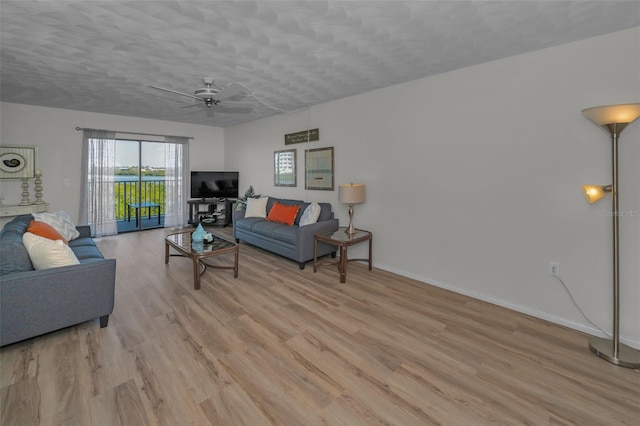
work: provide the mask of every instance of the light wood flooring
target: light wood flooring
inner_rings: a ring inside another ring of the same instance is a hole
[[[202,290],[194,292],[191,264],[187,259],[172,257],[168,265],[164,265],[164,229],[98,239],[97,244],[106,257],[117,258],[116,306],[107,328],[100,329],[96,320],[0,349],[1,425],[436,425],[530,424],[535,425],[640,425],[640,373],[602,361],[588,350],[586,335],[486,303],[359,264],[350,264],[346,284],[341,284],[335,267],[323,267],[314,275],[311,263],[302,272],[295,263],[242,243],[239,278],[234,279],[231,271],[209,270],[202,276]],[[231,262],[231,255],[215,261]]]

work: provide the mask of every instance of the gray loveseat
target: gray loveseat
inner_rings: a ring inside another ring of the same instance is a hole
[[[263,218],[252,217],[244,218],[245,210],[235,210],[233,217],[233,231],[236,242],[243,241],[269,251],[298,262],[300,269],[304,269],[306,262],[314,258],[314,233],[324,230],[337,229],[339,225],[333,214],[331,204],[327,203],[319,203],[321,210],[318,222],[300,227],[299,223],[302,215],[310,203],[299,200],[280,199],[269,197],[266,209],[267,215],[276,201],[286,205],[299,205],[300,207],[293,226],[268,221]],[[330,254],[335,257],[336,246],[323,243],[318,243],[318,257]]]
[[[79,260],[80,264],[47,269],[34,270],[26,250],[22,242],[22,237],[33,217],[29,215],[20,215],[5,225],[0,234],[0,346],[6,345],[100,317],[100,327],[106,327],[114,306],[115,273],[116,265],[115,259],[104,259],[90,236],[89,226],[78,226],[79,238],[69,241],[69,245]]]

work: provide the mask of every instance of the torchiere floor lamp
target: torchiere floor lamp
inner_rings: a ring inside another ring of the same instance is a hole
[[[619,221],[618,192],[619,188],[618,171],[618,151],[619,135],[625,127],[640,116],[640,103],[600,106],[585,109],[581,112],[595,123],[601,126],[610,133],[612,142],[612,185],[596,186],[591,185],[583,187],[585,196],[590,203],[594,203],[604,196],[606,192],[610,192],[612,197],[613,242],[613,339],[597,338],[592,338],[589,343],[590,350],[600,357],[614,364],[635,369],[640,368],[640,351],[623,344],[619,342],[620,333],[619,324],[620,291],[619,286]]]

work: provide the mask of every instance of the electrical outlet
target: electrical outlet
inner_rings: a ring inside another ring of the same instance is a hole
[[[548,273],[549,275],[558,277],[559,275],[559,263],[555,262],[549,262],[548,269]]]

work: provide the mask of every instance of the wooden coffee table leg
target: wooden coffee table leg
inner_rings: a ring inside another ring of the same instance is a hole
[[[367,269],[372,270],[372,239],[369,239],[369,268]]]
[[[316,273],[317,269],[317,250],[318,240],[314,238],[314,253],[313,268],[313,272]]]
[[[340,282],[345,284],[346,280],[347,257],[347,247],[341,244],[340,249]]]
[[[234,278],[236,278],[238,277],[238,273],[239,265],[238,267],[239,253],[239,248],[240,247],[236,246],[235,253],[234,273]]]
[[[169,243],[165,241],[165,264],[168,264],[169,260]]]
[[[193,261],[194,282],[194,290],[200,290],[200,273],[199,260],[196,258],[194,258]]]

